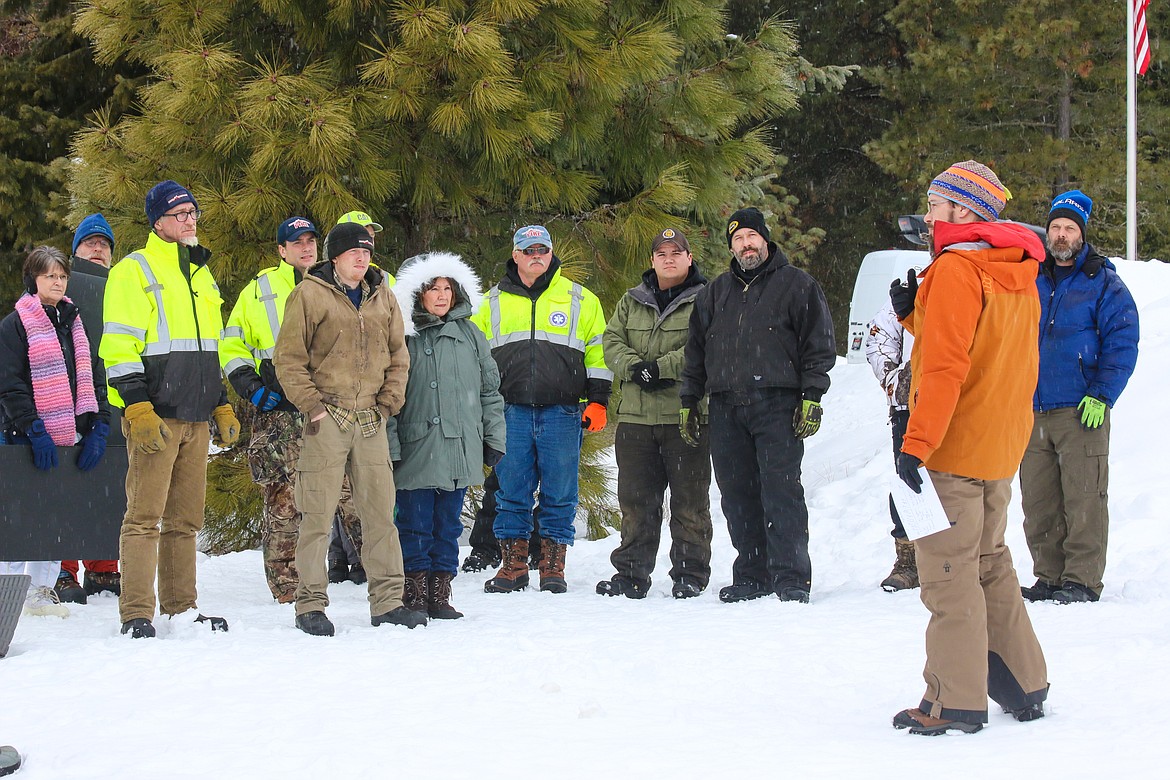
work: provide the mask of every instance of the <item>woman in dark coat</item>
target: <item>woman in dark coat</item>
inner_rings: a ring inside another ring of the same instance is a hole
[[[58,448],[81,444],[75,466],[84,472],[96,466],[104,454],[110,414],[104,383],[95,379],[89,343],[76,306],[65,295],[70,273],[70,261],[60,250],[42,245],[29,253],[22,268],[25,292],[15,304],[15,311],[0,321],[0,443],[28,447],[35,467],[47,473],[58,466]],[[59,574],[60,561],[0,562],[0,574],[27,573],[33,578],[24,614],[68,616],[68,609],[60,603],[53,587]]]

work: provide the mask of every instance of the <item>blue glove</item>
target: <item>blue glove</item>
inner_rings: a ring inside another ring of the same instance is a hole
[[[900,451],[895,462],[898,475],[910,488],[914,492],[920,494],[922,491],[921,486],[923,482],[921,473],[919,468],[922,464],[921,460],[915,456]]]
[[[109,431],[109,423],[99,420],[94,422],[89,433],[83,437],[81,451],[77,461],[77,467],[84,472],[91,470],[98,465],[106,450],[107,438]]]
[[[276,408],[283,400],[281,394],[262,385],[254,391],[250,398],[250,402],[263,412],[269,412]]]
[[[47,471],[59,465],[56,446],[46,429],[43,421],[38,417],[26,432],[30,440],[33,452],[34,465],[41,470]]]

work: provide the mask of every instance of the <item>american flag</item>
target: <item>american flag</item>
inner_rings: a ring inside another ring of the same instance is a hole
[[[1131,0],[1134,5],[1134,54],[1135,58],[1134,67],[1138,75],[1143,75],[1149,67],[1150,55],[1146,21],[1146,10],[1149,0]]]

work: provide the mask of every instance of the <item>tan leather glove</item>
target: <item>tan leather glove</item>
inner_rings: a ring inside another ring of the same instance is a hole
[[[156,413],[152,404],[148,400],[131,404],[126,408],[123,415],[130,428],[129,440],[143,453],[155,453],[160,452],[166,448],[166,440],[171,438],[171,432],[160,417]]]
[[[215,408],[212,413],[212,418],[215,424],[215,434],[212,442],[221,447],[229,447],[238,441],[240,433],[240,424],[230,404],[225,404]]]

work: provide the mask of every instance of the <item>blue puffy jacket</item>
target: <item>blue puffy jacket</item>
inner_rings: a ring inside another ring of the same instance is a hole
[[[1039,340],[1039,377],[1033,407],[1038,411],[1077,406],[1085,395],[1101,398],[1112,408],[1125,387],[1135,367],[1138,353],[1139,323],[1135,302],[1111,262],[1086,244],[1075,260],[1073,273],[1058,282],[1054,282],[1054,262],[1050,255],[1046,258],[1037,277],[1041,309]]]

